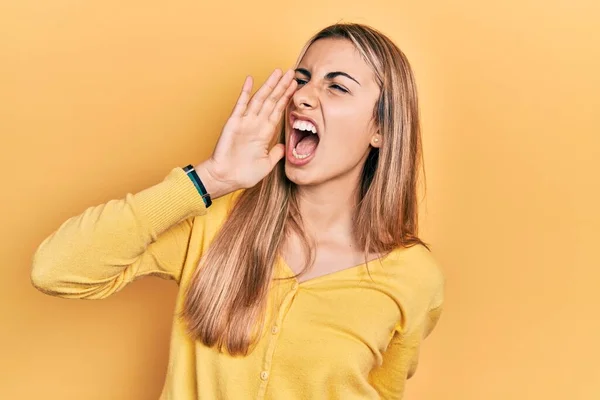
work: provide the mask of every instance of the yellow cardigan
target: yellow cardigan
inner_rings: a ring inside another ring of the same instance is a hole
[[[173,319],[168,370],[160,400],[271,399],[275,400],[318,399],[402,399],[406,380],[415,372],[421,342],[432,330],[440,316],[444,285],[443,274],[428,250],[421,245],[393,251],[380,262],[369,262],[370,276],[364,264],[298,283],[294,280],[280,280],[271,289],[266,328],[250,354],[245,357],[234,357],[221,353],[189,338],[184,325],[177,317]],[[184,292],[203,253],[228,213],[233,194],[218,198],[207,211],[194,185],[182,169],[178,167],[172,169],[162,181],[142,191],[87,209],[80,215],[70,218],[40,244],[33,257],[32,284],[45,293],[66,298],[97,299],[105,298],[141,276],[152,275],[175,280],[179,286],[175,312],[181,312]],[[276,266],[276,277],[291,276],[293,271],[280,258]]]

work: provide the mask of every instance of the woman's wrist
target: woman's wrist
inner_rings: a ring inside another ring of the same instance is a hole
[[[233,184],[220,176],[211,160],[209,159],[199,164],[194,167],[207,192],[213,200],[228,194],[236,190]]]

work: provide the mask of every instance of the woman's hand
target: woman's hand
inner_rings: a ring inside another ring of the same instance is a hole
[[[253,83],[252,77],[248,76],[243,85],[241,93],[230,117],[224,127],[211,157],[196,168],[211,197],[217,198],[225,194],[239,189],[252,187],[265,177],[285,154],[285,145],[280,143],[270,148],[276,128],[297,86],[294,76],[294,70],[289,70],[284,74],[277,68],[258,91],[251,98],[250,94],[252,89]]]

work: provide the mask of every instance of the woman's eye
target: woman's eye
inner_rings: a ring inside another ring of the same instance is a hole
[[[331,85],[331,88],[341,91],[345,93],[349,92],[344,88],[336,84],[332,84],[334,85]]]
[[[344,93],[348,93],[348,90],[341,86],[336,84],[333,84],[329,87],[331,88],[340,91]],[[304,85],[308,83],[308,81],[300,78],[294,78],[298,84],[298,86]]]

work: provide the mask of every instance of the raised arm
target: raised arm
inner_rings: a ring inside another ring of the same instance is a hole
[[[283,144],[271,145],[276,127],[296,86],[291,70],[282,76],[281,70],[276,70],[254,96],[250,95],[253,79],[246,78],[237,103],[221,134],[214,152],[210,158],[194,168],[216,204],[207,209],[194,184],[182,169],[178,167],[171,170],[164,180],[137,193],[128,193],[125,197],[86,209],[82,214],[70,218],[40,244],[34,254],[31,278],[33,285],[44,293],[62,297],[95,299],[107,297],[138,277],[151,274],[179,281],[193,224],[202,223],[208,210],[226,207],[235,191],[253,186],[266,176],[283,156]]]

